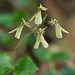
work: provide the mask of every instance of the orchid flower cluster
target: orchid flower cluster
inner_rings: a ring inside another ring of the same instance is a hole
[[[24,21],[20,23],[22,24],[13,30],[8,33],[10,34],[14,32],[16,32],[15,37],[18,39],[20,39],[21,34],[24,27],[25,26],[29,28],[30,30],[30,32],[26,35],[25,36],[21,41],[22,44],[24,40],[28,37],[30,36],[28,35],[30,35],[35,31],[37,31],[37,36],[36,41],[34,45],[34,49],[37,49],[38,48],[40,43],[43,43],[41,44],[45,47],[43,48],[48,48],[49,45],[44,38],[43,33],[44,35],[45,29],[48,27],[42,28],[40,28],[40,24],[41,26],[43,22],[48,22],[46,23],[53,25],[51,26],[55,25],[55,29],[56,33],[55,31],[56,37],[57,38],[62,38],[62,32],[69,33],[69,32],[64,29],[59,25],[57,20],[55,19],[51,19],[51,21],[45,21],[46,17],[47,17],[47,13],[46,12],[48,8],[44,7],[40,4],[40,6],[39,6],[37,11],[31,18],[27,23],[22,17],[22,21]],[[33,29],[32,26],[31,27],[30,23],[34,18],[35,20],[34,19],[35,26]],[[45,12],[45,14],[44,18],[42,18],[41,11]],[[19,44],[20,46],[20,43]]]

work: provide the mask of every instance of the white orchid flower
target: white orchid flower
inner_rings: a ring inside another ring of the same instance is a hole
[[[42,24],[42,21],[41,10],[46,11],[48,8],[43,7],[40,3],[40,7],[39,5],[38,10],[36,13],[29,21],[30,23],[35,17],[35,24],[37,25]]]
[[[43,36],[44,30],[46,29],[42,29],[40,27],[38,33],[37,31],[38,35],[34,46],[34,49],[37,49],[39,47],[40,41],[44,47],[47,48],[49,46],[47,42],[45,40]]]
[[[20,26],[9,32],[9,34],[10,34],[16,31],[15,37],[18,39],[20,39],[21,33],[23,29],[23,27],[25,26],[21,25]]]
[[[62,32],[70,34],[69,33],[69,32],[64,29],[58,24],[56,26],[55,24],[56,36],[58,38],[62,38]]]
[[[15,37],[18,39],[20,39],[21,34],[24,26],[31,28],[31,27],[28,22],[25,22],[25,21],[22,17],[23,23],[21,21],[21,25],[16,28],[8,33],[10,34],[14,32],[16,32]]]
[[[69,33],[69,32],[64,29],[59,25],[57,20],[55,19],[51,19],[51,21],[47,21],[52,24],[50,25],[55,25],[55,29],[56,33],[55,36],[56,34],[56,38],[62,38],[62,32],[70,34]]]

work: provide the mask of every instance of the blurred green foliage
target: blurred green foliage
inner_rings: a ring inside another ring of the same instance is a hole
[[[3,31],[0,35],[0,43],[5,46],[9,46],[12,45],[14,40],[6,33],[4,32]]]
[[[75,68],[64,67],[66,68],[62,68],[60,71],[60,75],[75,75]]]
[[[49,61],[51,58],[51,53],[49,53],[45,50],[43,48],[39,48],[35,50],[33,50],[33,52],[34,56],[40,61]]]
[[[3,13],[5,14],[0,14],[0,23],[1,23],[3,27],[7,28],[11,28],[12,25],[14,25],[14,21],[13,23],[14,19],[14,18],[12,14],[10,13]]]
[[[13,64],[14,60],[13,62],[9,55],[5,52],[1,52],[0,55],[0,74],[4,74],[8,73],[13,70],[14,70],[13,73],[13,75],[29,75],[36,71],[37,70],[38,70],[37,66],[35,64],[29,56],[24,57],[19,59],[16,63],[14,67]]]
[[[14,75],[29,75],[36,71],[37,70],[39,69],[37,67],[29,56],[25,56],[27,57],[21,58],[16,62],[15,67],[13,74]]]
[[[52,57],[53,60],[64,61],[71,59],[70,58],[69,54],[65,52],[56,52],[58,53],[54,53],[53,52]]]
[[[50,71],[48,71],[43,74],[45,75],[52,75]]]
[[[61,68],[59,72],[59,75],[75,75],[75,68],[65,67],[63,68]],[[43,74],[46,75],[52,75],[50,71],[47,71]]]
[[[33,34],[31,35],[26,39],[28,40],[26,40],[29,45],[34,45],[34,44],[36,40],[35,35]]]
[[[28,14],[27,13],[22,11],[18,9],[15,9],[13,13],[14,19],[15,24],[16,23],[20,23],[22,20],[22,18],[26,19],[28,16]]]
[[[25,6],[31,5],[29,4],[33,1],[31,0],[15,0],[17,1],[21,4]]]
[[[2,27],[8,29],[12,29],[10,28],[14,27],[14,25],[18,24],[19,22],[19,25],[22,20],[22,17],[27,18],[27,14],[19,10],[14,9],[16,10],[12,13],[4,13],[0,15],[0,22]],[[14,43],[12,38],[10,37],[8,33],[4,32],[0,33],[0,43],[5,46],[9,47],[9,45],[12,45]]]
[[[22,21],[22,17],[26,18],[27,16],[28,15],[23,12],[17,9],[14,9],[16,10],[12,13],[6,13],[0,14],[0,23],[1,23],[3,27],[10,29],[12,28],[10,27],[12,27],[16,24],[21,22]]]
[[[70,57],[67,53],[63,52],[54,52],[42,49],[43,48],[38,48],[37,50],[33,50],[33,53],[36,58],[40,61],[48,61],[52,60],[65,61],[70,59]]]
[[[7,31],[11,31],[9,30],[17,26],[18,25],[20,25],[20,23],[22,20],[22,18],[27,19],[29,14],[27,12],[23,12],[25,11],[19,8],[13,8],[13,11],[11,12],[4,12],[0,14],[0,25],[2,28],[3,30],[3,28],[7,30]],[[0,37],[1,43],[0,44],[8,46],[8,42],[10,41],[10,45],[13,40],[10,36],[9,38],[9,34],[5,32],[1,32],[3,33],[0,33],[1,39]],[[17,4],[18,2],[20,4],[24,7],[26,7],[27,5],[27,7],[31,5],[33,2],[32,0],[15,0]],[[32,8],[31,6],[30,10]],[[4,38],[5,35],[5,40]]]
[[[9,57],[7,53],[3,52],[1,52],[0,55],[0,74],[4,74],[10,72],[13,68],[12,61],[10,57]]]

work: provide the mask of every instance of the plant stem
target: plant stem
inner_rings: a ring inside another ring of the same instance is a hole
[[[42,21],[44,22],[47,16],[47,14],[45,10],[45,15]]]
[[[53,61],[52,60],[47,64],[49,64],[49,68],[50,68],[51,75],[56,75],[56,71]]]

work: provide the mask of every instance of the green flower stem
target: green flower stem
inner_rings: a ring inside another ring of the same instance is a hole
[[[49,68],[50,68],[51,75],[57,75],[56,72],[56,71],[53,61],[52,60],[47,64],[49,64]]]
[[[45,10],[45,15],[42,21],[44,22],[47,16],[47,14]]]

